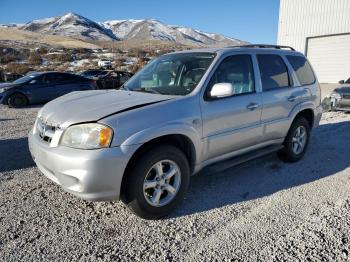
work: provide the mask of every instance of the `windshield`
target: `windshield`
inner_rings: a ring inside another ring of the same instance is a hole
[[[18,84],[22,84],[27,82],[33,79],[36,75],[26,75],[28,76],[24,76],[14,81],[13,83]]]
[[[147,65],[124,85],[125,90],[138,91],[146,92],[169,95],[186,95],[192,92],[199,82],[215,57],[215,54],[211,53],[178,53],[176,54],[171,54],[162,56],[154,60]]]

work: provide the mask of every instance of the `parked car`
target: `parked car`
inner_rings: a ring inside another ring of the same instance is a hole
[[[73,91],[92,90],[97,88],[95,80],[88,79],[74,74],[57,72],[36,72],[18,79],[13,82],[9,83],[0,84],[0,103],[9,105],[9,107],[15,107],[13,108],[23,107],[29,104],[44,103],[63,95],[67,94]]]
[[[330,108],[328,108],[332,111],[350,111],[350,82],[349,80],[349,84],[347,84],[335,89],[331,94],[329,99],[330,101]]]
[[[98,65],[99,67],[108,69],[112,67],[112,62],[108,59],[102,59],[98,61]]]
[[[79,73],[79,75],[89,78],[98,77],[100,75],[102,75],[106,74],[107,70],[101,69],[88,69],[90,70],[86,70]]]
[[[127,81],[131,78],[133,74],[128,72],[120,71],[115,71],[109,70],[111,71],[106,71],[105,74],[100,74],[92,78],[96,80],[99,89],[118,89]]]
[[[121,87],[125,82],[131,78],[133,74],[128,72],[123,71],[105,70],[99,70],[93,69],[95,70],[87,70],[80,73],[80,75],[96,80],[97,85],[99,89],[117,89]]]
[[[340,79],[339,84],[350,84],[350,79],[349,77],[345,82],[345,80],[341,80]]]
[[[184,196],[189,184],[190,177],[209,165],[224,160],[239,163],[276,150],[283,161],[294,162],[300,160],[305,154],[310,138],[310,131],[318,126],[322,111],[319,85],[311,67],[303,54],[277,46],[251,46],[216,49],[207,49],[178,52],[158,57],[147,65],[128,81],[121,90],[98,90],[81,93],[73,93],[49,102],[39,112],[33,128],[29,135],[29,148],[35,162],[43,174],[69,192],[84,199],[94,201],[108,201],[120,199],[138,216],[149,219],[159,218],[168,214]]]

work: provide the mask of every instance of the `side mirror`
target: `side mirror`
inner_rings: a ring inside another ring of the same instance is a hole
[[[341,80],[337,83],[342,84],[346,83],[345,82],[344,80]]]
[[[221,98],[228,97],[234,95],[235,91],[233,85],[230,83],[217,83],[216,85],[215,83],[210,92],[210,97],[213,98]]]
[[[37,80],[34,79],[30,81],[29,84],[33,84],[37,83]]]

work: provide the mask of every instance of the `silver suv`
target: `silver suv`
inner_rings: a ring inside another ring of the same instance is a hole
[[[275,150],[284,161],[295,162],[302,158],[308,145],[311,129],[318,126],[321,114],[320,88],[312,69],[304,56],[290,48],[277,46],[248,45],[250,46],[195,50],[166,54],[152,61],[127,82],[120,90],[99,90],[70,93],[46,104],[39,112],[34,127],[29,135],[29,145],[32,156],[41,172],[69,192],[84,199],[94,201],[108,201],[121,199],[139,216],[150,219],[159,218],[169,213],[184,196],[189,184],[190,176],[197,173],[206,166],[226,159],[238,163]]]

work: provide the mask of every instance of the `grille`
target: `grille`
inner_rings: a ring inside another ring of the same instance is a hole
[[[42,119],[38,119],[37,126],[37,132],[40,138],[44,141],[48,143],[50,143],[55,133],[56,129],[56,127],[43,122]]]

